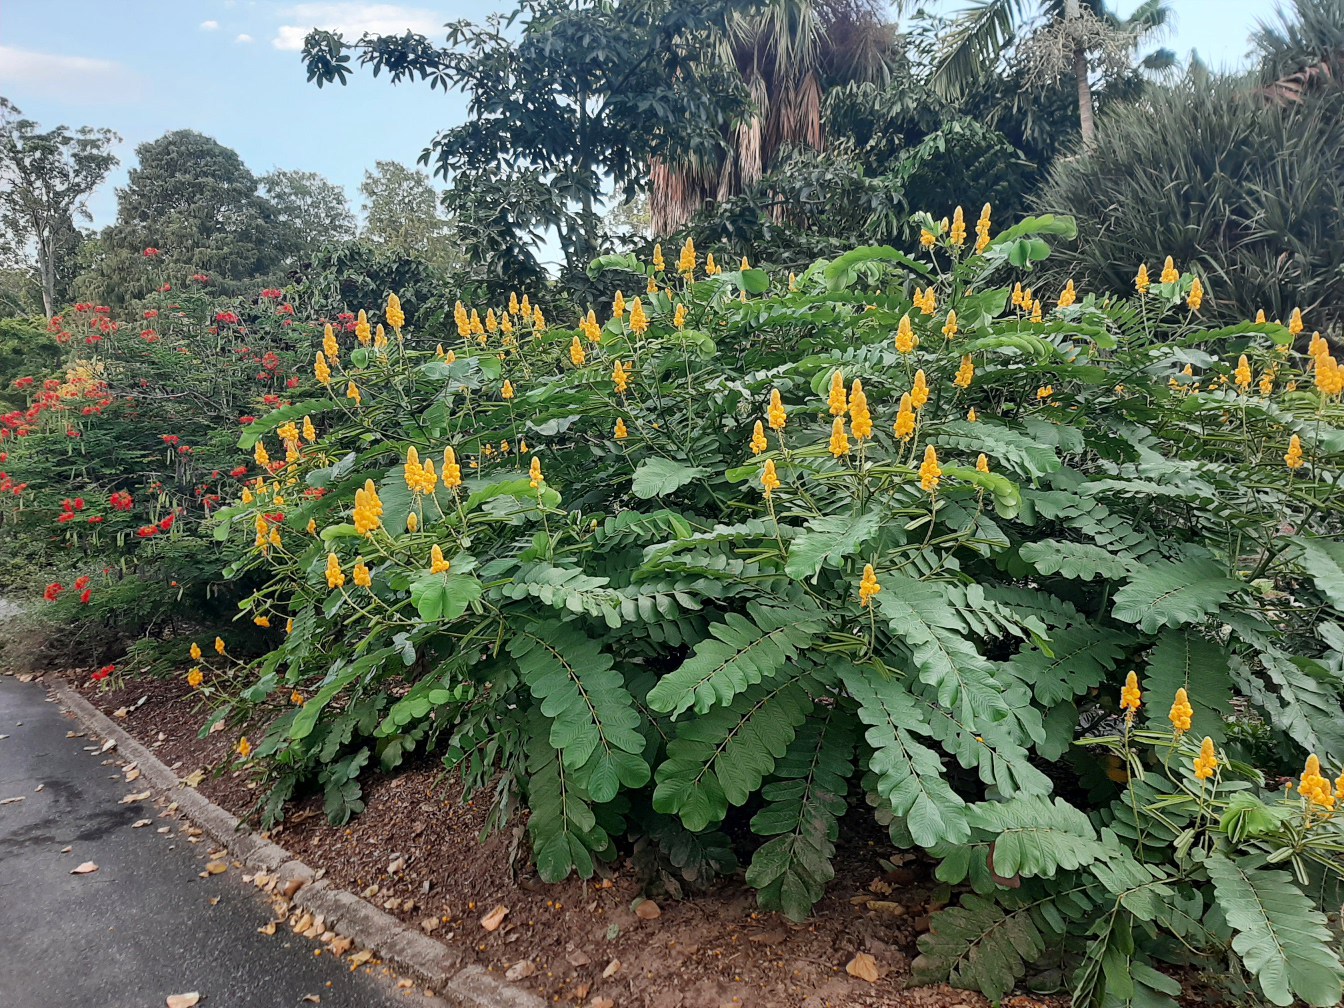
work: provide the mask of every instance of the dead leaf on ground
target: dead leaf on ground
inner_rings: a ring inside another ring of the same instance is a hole
[[[302,1001],[309,1003],[318,1004],[321,1000],[319,995],[310,993],[303,996]]]
[[[201,1002],[201,996],[199,992],[189,992],[187,993],[172,995],[168,996],[166,1000],[167,1008],[192,1008]]]
[[[349,937],[342,936],[332,939],[328,946],[332,953],[338,957],[344,956],[353,946],[353,942]]]
[[[204,875],[218,875],[228,870],[228,862],[218,860],[209,862],[206,867]]]
[[[117,746],[117,740],[108,737],[102,744],[98,751],[100,755]]]
[[[588,1008],[614,1008],[615,1002],[612,998],[605,996],[596,996],[588,1003]]]
[[[603,979],[607,979],[616,974],[621,969],[622,965],[621,961],[617,959],[612,959],[604,969],[601,975]]]
[[[350,956],[346,961],[352,971],[368,962],[372,957],[372,950],[364,949]]]
[[[115,710],[112,714],[113,718],[125,719],[128,715],[129,712],[127,707],[122,707]],[[177,1006],[170,1005],[170,1008],[177,1008]],[[196,1002],[192,1002],[193,1005]]]
[[[428,917],[423,919],[419,922],[419,926],[426,934],[430,934],[440,926],[440,920],[436,917]]]
[[[586,953],[581,950],[576,950],[569,953],[566,958],[569,963],[576,968],[591,964],[591,959]]]
[[[849,975],[870,983],[876,983],[879,977],[879,973],[875,959],[869,953],[858,952],[846,966],[846,971]]]
[[[276,934],[277,921],[271,921],[257,929],[257,932],[268,936],[272,936]]]
[[[654,920],[661,916],[661,910],[657,903],[652,900],[644,899],[638,903],[634,909],[636,914],[640,919],[647,920]]]
[[[20,802],[26,799],[26,796],[18,796],[14,797],[8,798],[0,800],[0,805],[5,805]]]
[[[151,792],[147,790],[146,791],[129,794],[125,796],[120,800],[119,804],[128,804],[146,800],[150,797]]]
[[[187,786],[192,788],[196,788],[201,784],[205,777],[205,771],[200,768],[182,779],[182,783]]]
[[[133,782],[139,778],[142,772],[137,768],[133,768],[126,771],[124,780],[127,782]]]
[[[87,861],[82,863],[75,868],[71,870],[70,874],[89,874],[99,870],[99,866],[95,863],[91,861]]]
[[[217,896],[209,899],[209,905],[214,906],[218,905],[220,901],[221,897]]]
[[[131,828],[136,829],[142,828],[151,824],[152,820],[147,818],[143,818],[134,822]]]
[[[515,963],[506,970],[505,975],[505,979],[509,981],[515,981],[533,976],[537,970],[536,964],[529,960],[523,960]]]
[[[502,905],[498,905],[479,920],[481,925],[487,932],[493,932],[497,930],[509,912],[509,907]]]

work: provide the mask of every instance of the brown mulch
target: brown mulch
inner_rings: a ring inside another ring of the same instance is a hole
[[[754,894],[738,875],[686,900],[656,897],[656,907],[640,907],[641,881],[627,856],[613,863],[608,877],[546,885],[531,874],[521,825],[481,840],[489,797],[463,804],[460,783],[432,762],[390,776],[372,775],[364,782],[365,812],[341,828],[328,824],[319,795],[298,801],[271,837],[339,884],[555,1003],[630,1008],[981,1008],[988,1003],[977,994],[941,986],[907,989],[910,962],[936,892],[926,864],[915,861],[889,872],[878,862],[897,853],[863,813],[845,817],[835,880],[809,922],[800,925],[756,908]],[[245,771],[212,772],[229,761],[236,738],[230,731],[196,737],[208,707],[181,681],[137,680],[113,690],[83,682],[80,689],[182,776],[207,769],[199,791],[238,816],[248,817],[260,796],[255,782]],[[873,956],[880,976],[874,984],[848,975],[845,968],[858,952]],[[1015,1008],[1061,1008],[1068,999],[1018,997],[1004,1003]],[[490,933],[480,920],[501,905],[509,910],[500,928]]]

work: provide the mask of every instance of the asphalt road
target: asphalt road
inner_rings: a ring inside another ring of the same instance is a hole
[[[66,738],[67,732],[84,729],[63,716],[41,687],[0,675],[0,1005],[4,1008],[164,1008],[168,995],[199,991],[203,1008],[307,1008],[315,994],[323,1007],[348,1008],[441,1004],[417,992],[399,991],[380,976],[350,971],[317,944],[282,929],[272,938],[256,931],[272,917],[265,897],[233,871],[200,879],[209,840],[193,845],[177,832],[182,820],[158,818],[161,810],[148,801],[120,805],[120,799],[145,787],[126,783],[115,765],[102,765],[109,755],[86,752],[90,738]],[[93,874],[73,875],[70,870],[88,860],[100,866]],[[153,818],[151,826],[131,829],[140,818]],[[157,827],[172,823],[171,834],[157,834]]]

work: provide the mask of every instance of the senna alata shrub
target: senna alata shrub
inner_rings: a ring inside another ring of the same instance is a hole
[[[221,513],[217,534],[237,551],[231,571],[269,577],[244,608],[288,633],[249,677],[208,664],[195,680],[248,735],[239,752],[272,778],[266,818],[309,780],[321,784],[336,822],[360,809],[360,772],[433,749],[475,789],[493,788],[497,823],[525,804],[536,867],[545,880],[591,875],[627,831],[653,839],[689,877],[732,868],[734,854],[720,827],[740,807],[758,841],[745,872],[763,907],[804,918],[830,881],[840,816],[865,799],[899,845],[932,852],[945,878],[972,891],[933,921],[923,972],[1002,995],[1046,952],[1071,964],[1081,1004],[1169,1003],[1170,985],[1151,963],[1204,955],[1237,963],[1272,1002],[1335,1003],[1342,973],[1318,910],[1328,851],[1340,849],[1331,784],[1279,796],[1224,743],[1224,717],[1239,696],[1295,762],[1313,752],[1327,774],[1344,758],[1338,621],[1344,617],[1339,366],[1321,341],[1293,350],[1301,319],[1207,330],[1199,321],[1204,290],[1169,263],[1131,296],[1030,289],[1031,269],[1072,222],[1034,217],[994,236],[987,214],[970,237],[959,210],[949,226],[920,215],[921,254],[867,246],[788,277],[715,264],[688,245],[675,263],[612,255],[594,263],[638,294],[559,325],[522,301],[457,309],[458,338],[431,352],[407,351],[392,303],[385,335],[328,333],[302,396],[247,429],[241,448],[286,462]],[[1181,689],[1191,711],[1178,739],[1166,715]]]

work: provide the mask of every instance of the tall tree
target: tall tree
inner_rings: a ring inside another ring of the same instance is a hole
[[[259,190],[275,209],[278,229],[284,240],[284,247],[289,255],[305,259],[310,258],[318,249],[354,238],[356,228],[355,219],[344,190],[317,172],[276,169],[261,177]]]
[[[270,277],[283,259],[284,243],[275,207],[258,192],[258,182],[235,151],[195,131],[179,130],[137,147],[139,166],[131,170],[127,186],[118,190],[117,221],[101,235],[103,256],[79,282],[90,298],[118,306],[148,293],[164,276],[179,282],[191,273],[205,273],[225,291],[240,289],[244,282]],[[159,249],[160,257],[145,257],[146,248]]]
[[[25,118],[9,100],[0,97],[0,225],[20,243],[33,245],[45,314],[50,318],[56,310],[59,278],[70,259],[75,216],[89,219],[85,201],[118,161],[109,148],[121,138],[111,130],[85,127],[72,131],[64,125],[43,133],[35,122]]]
[[[708,56],[707,26],[726,27],[727,13],[744,0],[521,0],[513,16],[480,26],[461,21],[448,25],[448,46],[440,48],[422,36],[365,36],[353,43],[329,32],[312,32],[304,43],[310,81],[346,83],[353,59],[396,82],[417,78],[443,90],[460,89],[467,95],[467,123],[439,133],[422,157],[452,184],[444,198],[475,279],[496,289],[543,285],[547,276],[537,255],[549,235],[555,235],[564,257],[562,284],[582,303],[593,293],[585,266],[605,248],[600,209],[613,188],[629,199],[646,183],[648,159],[718,148],[720,124],[737,109],[740,90]]]
[[[454,223],[442,212],[439,193],[434,189],[429,174],[389,160],[378,160],[373,171],[366,171],[360,189],[365,222],[362,237],[374,245],[403,257],[418,259],[440,270],[454,269],[460,258],[453,243]]]
[[[654,233],[665,234],[683,225],[706,201],[727,199],[749,188],[774,166],[780,153],[790,148],[824,148],[823,94],[836,84],[885,83],[889,73],[894,31],[883,15],[887,4],[872,0],[758,0],[735,10],[721,31],[708,30],[709,56],[721,71],[738,80],[749,98],[749,108],[726,128],[720,148],[655,160],[651,167],[651,214]]]

